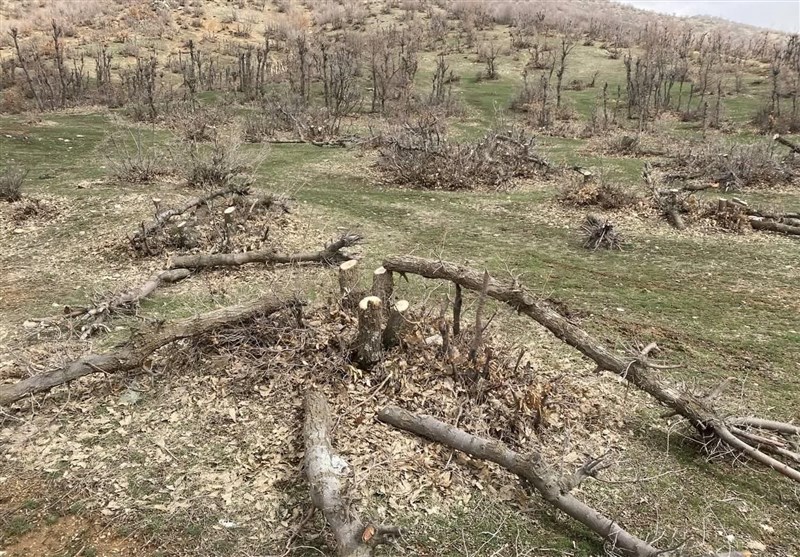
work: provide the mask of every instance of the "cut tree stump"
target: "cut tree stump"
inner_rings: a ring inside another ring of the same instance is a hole
[[[157,330],[151,335],[135,339],[126,347],[116,352],[108,354],[90,355],[57,368],[33,376],[13,384],[0,386],[0,406],[10,405],[28,395],[46,391],[54,387],[93,373],[117,373],[138,368],[158,349],[178,340],[203,334],[222,326],[248,321],[260,316],[269,315],[288,307],[299,307],[303,303],[296,300],[281,300],[273,295],[268,295],[250,303],[218,309],[195,317],[177,321]]]
[[[340,290],[340,295],[344,298],[352,292],[356,290],[359,279],[358,264],[358,260],[352,259],[339,264],[339,276],[338,277]]]
[[[387,308],[389,307],[394,287],[392,273],[388,271],[383,267],[378,267],[373,273],[373,281],[371,294],[381,299],[383,306]]]
[[[681,415],[706,439],[713,437],[796,482],[800,482],[800,471],[787,464],[764,453],[731,432],[724,418],[713,407],[710,401],[689,391],[678,389],[662,380],[658,372],[658,366],[648,362],[646,353],[634,358],[621,356],[605,346],[517,283],[507,285],[491,278],[486,291],[488,296],[506,303],[521,313],[528,316],[552,332],[555,336],[576,349],[595,362],[600,370],[607,370],[618,375],[672,410],[673,414]],[[394,256],[384,259],[383,266],[388,270],[400,273],[412,273],[428,278],[451,281],[478,292],[483,289],[484,278],[479,271],[448,262],[409,256]]]
[[[367,296],[358,303],[358,334],[356,340],[356,361],[367,370],[380,361],[382,357],[382,303],[380,298],[375,296]]]
[[[170,268],[187,268],[191,269],[210,268],[222,266],[238,266],[250,263],[281,264],[288,264],[311,263],[334,264],[351,259],[341,252],[342,249],[356,245],[361,242],[362,236],[355,234],[345,234],[335,241],[329,244],[322,250],[315,252],[305,252],[288,255],[282,255],[269,251],[257,251],[237,253],[199,254],[194,255],[178,256],[171,261]]]
[[[405,300],[398,300],[390,308],[386,326],[383,335],[382,340],[384,348],[388,349],[393,347],[399,345],[409,325],[407,317],[407,313],[409,308],[409,302]]]
[[[341,478],[348,465],[333,449],[330,436],[331,420],[329,405],[322,395],[312,390],[305,397],[305,417],[303,434],[305,448],[304,465],[310,488],[312,502],[323,514],[334,535],[336,542],[336,554],[340,557],[370,557],[376,544],[385,543],[387,536],[395,536],[401,534],[398,528],[364,524],[353,514],[347,502],[349,498],[343,492]]]

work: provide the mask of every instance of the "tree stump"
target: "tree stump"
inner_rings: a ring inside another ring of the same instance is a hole
[[[383,346],[387,349],[398,345],[407,329],[408,323],[406,316],[409,306],[409,302],[405,300],[399,300],[390,308],[386,326],[383,335]]]
[[[359,365],[368,369],[381,360],[382,354],[382,303],[380,298],[375,296],[367,296],[361,300],[358,306],[358,335],[356,341],[356,360]]]
[[[381,301],[384,307],[390,307],[390,302],[393,292],[393,278],[392,273],[381,266],[374,271],[373,276],[372,295],[378,297]]]
[[[339,283],[341,299],[344,306],[352,308],[355,305],[354,296],[357,290],[359,279],[358,261],[353,259],[344,262],[339,265]]]

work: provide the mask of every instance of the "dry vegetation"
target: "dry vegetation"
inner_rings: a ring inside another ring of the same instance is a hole
[[[0,236],[0,555],[496,555],[791,556],[800,551],[798,329],[800,206],[800,42],[797,37],[714,21],[660,16],[602,0],[560,2],[208,0],[122,0],[91,2],[10,0],[0,5]]]

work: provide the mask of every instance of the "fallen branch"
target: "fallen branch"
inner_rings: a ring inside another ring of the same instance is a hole
[[[247,304],[222,308],[195,317],[177,321],[158,330],[153,335],[138,339],[133,339],[129,345],[121,350],[110,354],[90,355],[55,369],[38,374],[13,384],[0,386],[0,406],[10,405],[28,395],[49,390],[54,387],[93,373],[118,373],[138,368],[158,349],[180,339],[201,335],[222,326],[251,320],[258,316],[269,315],[287,307],[296,307],[302,304],[296,300],[280,300],[273,295],[269,295]]]
[[[678,390],[662,381],[643,358],[632,359],[616,354],[601,344],[582,329],[573,324],[547,304],[537,299],[520,285],[507,285],[491,279],[486,293],[491,297],[506,303],[521,313],[530,317],[552,332],[555,336],[578,350],[596,363],[599,369],[611,371],[650,395],[662,404],[687,419],[703,437],[714,436],[738,450],[796,482],[800,482],[800,471],[756,449],[733,435],[726,424],[709,402],[690,392]],[[431,278],[451,281],[478,292],[483,287],[483,277],[478,271],[452,263],[409,256],[392,256],[383,261],[383,266],[388,270],[400,273],[411,273]]]
[[[347,463],[333,451],[330,435],[331,416],[329,407],[324,397],[316,391],[310,391],[305,397],[305,414],[304,433],[305,453],[304,462],[314,506],[322,512],[336,539],[336,552],[339,557],[367,557],[372,555],[374,546],[385,541],[387,536],[399,535],[399,529],[391,527],[381,527],[362,523],[358,518],[353,516],[344,496],[339,478],[347,467]]]
[[[586,474],[575,476],[565,482],[542,458],[538,452],[531,452],[524,455],[513,451],[500,441],[483,439],[426,415],[415,415],[398,407],[390,406],[379,411],[377,416],[380,421],[467,454],[473,457],[495,463],[526,480],[546,501],[599,535],[616,550],[625,555],[637,557],[654,557],[664,553],[643,540],[629,533],[618,523],[585,504],[570,493],[570,488],[574,488]]]
[[[125,291],[108,301],[97,304],[91,307],[73,309],[67,306],[63,315],[49,318],[32,320],[46,325],[54,325],[66,319],[75,319],[81,322],[89,322],[81,327],[81,338],[85,339],[100,327],[101,322],[109,315],[134,309],[145,298],[154,292],[159,286],[178,282],[190,276],[190,270],[181,268],[163,271],[154,274],[141,286]]]
[[[280,264],[319,263],[328,265],[341,263],[351,258],[341,252],[342,249],[359,244],[363,238],[357,234],[345,234],[335,241],[327,245],[324,249],[317,252],[305,252],[288,255],[282,255],[269,251],[256,251],[237,253],[200,254],[175,257],[170,264],[170,269],[181,268],[197,269],[224,266],[238,266],[250,263]]]

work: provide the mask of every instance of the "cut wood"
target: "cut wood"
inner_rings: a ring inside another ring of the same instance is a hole
[[[230,186],[215,191],[205,196],[192,198],[179,207],[167,209],[163,211],[159,210],[161,199],[153,199],[157,213],[153,221],[146,224],[142,223],[140,229],[133,234],[129,236],[131,243],[135,249],[147,251],[147,240],[154,234],[160,230],[172,219],[194,209],[207,204],[216,198],[232,194],[239,195],[249,195],[249,188],[238,186]]]
[[[762,452],[734,436],[710,402],[690,392],[677,389],[662,380],[647,361],[646,357],[632,358],[620,356],[601,344],[591,336],[518,284],[507,284],[491,279],[486,293],[491,297],[506,303],[521,313],[530,317],[549,330],[558,338],[575,348],[595,362],[599,369],[611,371],[650,395],[677,414],[683,416],[704,437],[713,436],[794,481],[800,482],[800,471]],[[484,276],[478,271],[449,262],[409,256],[393,256],[384,260],[383,266],[389,270],[400,273],[413,273],[424,277],[451,281],[476,291],[482,290]]]
[[[389,307],[394,287],[392,273],[388,271],[383,267],[378,267],[373,274],[373,281],[371,294],[380,298],[384,307]]]
[[[645,541],[627,532],[620,524],[579,500],[569,492],[580,483],[581,476],[576,482],[571,478],[566,486],[564,480],[535,450],[524,455],[513,451],[500,441],[483,439],[426,415],[415,415],[398,407],[388,407],[378,411],[378,419],[393,426],[462,452],[476,458],[496,463],[524,479],[549,503],[598,534],[618,552],[635,557],[653,557],[663,553]]]
[[[108,354],[90,355],[57,368],[33,376],[13,384],[0,386],[0,406],[8,405],[30,394],[46,391],[54,387],[93,373],[116,373],[138,368],[158,349],[177,340],[203,334],[222,326],[251,320],[256,317],[271,314],[288,307],[298,307],[302,303],[296,300],[281,300],[273,295],[269,295],[247,304],[222,308],[195,317],[177,321],[156,331],[152,335],[133,339],[128,346],[116,352]]]
[[[200,254],[175,257],[170,264],[170,268],[187,268],[191,269],[208,268],[223,266],[238,266],[250,263],[283,264],[315,263],[328,264],[336,264],[351,258],[341,252],[342,249],[356,245],[362,240],[362,236],[355,234],[345,234],[335,241],[330,243],[322,250],[315,252],[304,252],[288,255],[277,254],[271,251],[256,251],[237,253]]]
[[[383,347],[387,349],[399,345],[408,327],[407,313],[409,306],[409,302],[405,300],[399,300],[390,307],[386,326],[382,337]]]
[[[800,154],[800,146],[797,145],[778,134],[773,135],[773,140],[789,148],[794,153]]]
[[[800,226],[794,226],[777,222],[769,219],[762,219],[755,217],[751,217],[748,219],[752,228],[756,230],[762,230],[781,233],[789,235],[800,235]]]
[[[334,535],[336,542],[336,554],[340,557],[367,557],[372,555],[374,546],[385,541],[386,536],[399,534],[399,528],[383,527],[362,523],[351,511],[347,502],[348,498],[342,491],[342,483],[340,479],[348,464],[333,450],[330,436],[331,422],[330,410],[327,402],[322,395],[314,391],[309,391],[305,398],[305,419],[303,432],[305,448],[304,462],[306,475],[309,482],[312,502],[323,514]]]
[[[375,296],[367,296],[361,300],[358,306],[358,333],[355,346],[356,360],[362,367],[369,368],[380,361],[382,357],[382,303],[380,298]]]
[[[352,308],[356,305],[357,301],[359,277],[358,260],[352,259],[344,262],[339,265],[339,272],[338,277],[341,301],[344,307]]]

